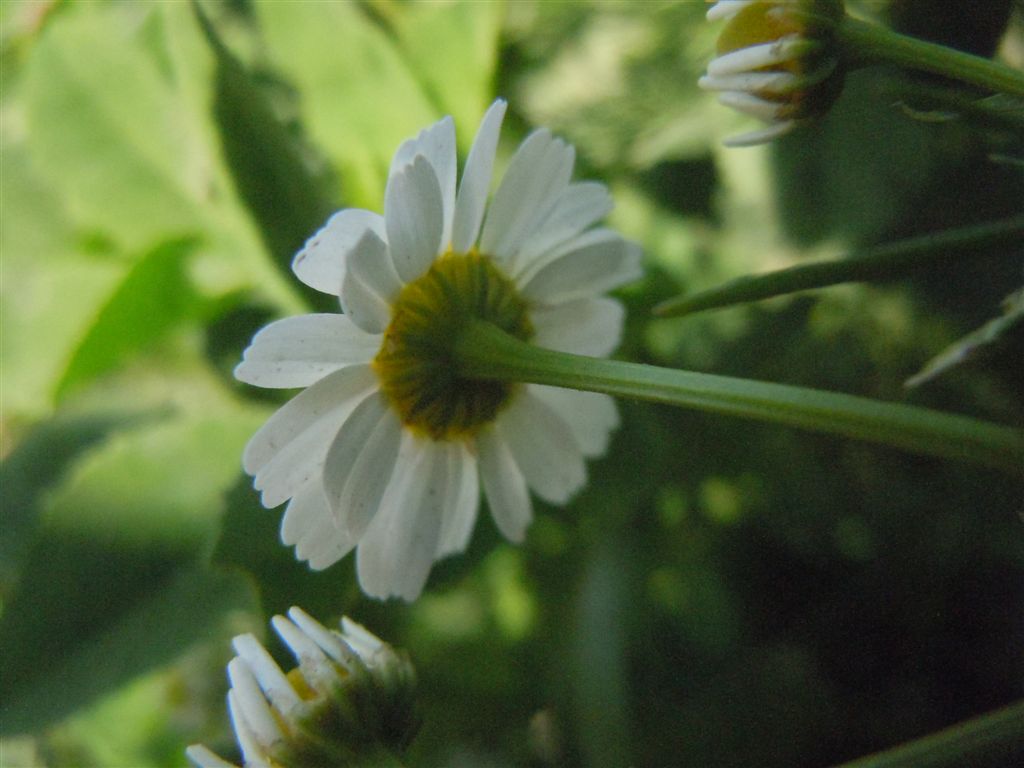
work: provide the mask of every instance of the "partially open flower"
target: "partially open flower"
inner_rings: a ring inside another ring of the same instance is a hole
[[[271,624],[294,655],[299,666],[285,674],[253,635],[240,635],[232,641],[238,655],[227,665],[231,688],[228,694],[228,707],[245,768],[321,768],[325,766],[391,764],[389,758],[403,751],[418,730],[419,720],[415,711],[415,672],[408,658],[351,620],[342,618],[342,632],[329,630],[295,606],[287,617],[274,616]],[[186,755],[199,768],[237,768],[200,744],[186,748]]]
[[[639,276],[639,248],[611,230],[592,226],[611,209],[611,196],[599,182],[571,182],[575,150],[545,129],[535,131],[520,145],[490,203],[488,195],[505,101],[496,101],[484,116],[458,185],[454,124],[449,116],[402,144],[395,155],[386,189],[383,216],[366,210],[343,209],[306,243],[292,264],[297,277],[311,287],[338,297],[344,313],[306,315],[276,321],[256,334],[235,374],[241,380],[261,387],[307,387],[281,409],[249,440],[242,461],[268,508],[286,502],[281,539],[314,568],[327,568],[355,548],[359,583],[370,596],[417,598],[436,559],[465,550],[475,524],[482,488],[497,527],[509,540],[521,541],[533,513],[528,488],[550,503],[563,504],[586,482],[585,459],[602,454],[617,420],[615,405],[607,395],[471,379],[460,374],[454,348],[462,330],[474,322],[489,323],[519,339],[548,349],[605,357],[618,345],[624,313],[619,303],[600,294]]]
[[[701,88],[721,92],[720,102],[769,123],[767,127],[725,140],[727,145],[744,146],[767,142],[790,131],[803,120],[822,115],[828,110],[842,89],[843,73],[833,32],[844,16],[843,0],[722,0],[707,11],[708,20],[728,19],[716,45],[718,56],[709,63],[706,74],[698,81]]]

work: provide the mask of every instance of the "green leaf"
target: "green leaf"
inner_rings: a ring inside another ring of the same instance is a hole
[[[74,230],[59,199],[32,171],[22,147],[3,145],[4,178],[0,190],[5,225],[0,228],[0,250],[3,254],[3,279],[0,283],[0,320],[5,332],[0,354],[4,385],[4,408],[8,413],[33,416],[45,413],[51,408],[56,385],[89,323],[129,268],[126,263],[97,253],[86,253],[75,241]]]
[[[41,175],[66,203],[71,219],[79,228],[100,233],[128,253],[142,253],[160,241],[198,234],[203,242],[196,270],[203,288],[219,295],[254,285],[290,310],[300,307],[296,296],[266,260],[258,238],[236,196],[217,149],[211,115],[207,114],[213,93],[213,62],[188,7],[182,4],[122,5],[81,4],[69,7],[45,28],[26,63],[24,87],[29,151]]]
[[[0,727],[5,734],[33,731],[72,713],[104,692],[158,666],[174,661],[192,644],[208,637],[237,610],[257,610],[251,584],[243,575],[198,567],[184,567],[152,582],[145,600],[140,600],[89,634],[71,639],[70,646],[58,655],[37,658],[28,674],[6,689]],[[99,615],[103,616],[103,605],[99,604]],[[79,599],[69,594],[69,601]]]
[[[153,414],[111,412],[59,416],[34,428],[0,465],[0,485],[4,490],[4,535],[0,540],[0,598],[6,599],[14,585],[15,576],[23,561],[37,527],[46,492],[57,483],[73,462],[85,451],[108,436],[111,432],[134,425],[141,419],[151,418]]]
[[[498,42],[503,6],[500,2],[483,3],[413,3],[394,7],[396,12],[389,19],[397,35],[402,53],[439,111],[453,116],[460,142],[468,147],[474,136],[480,117],[493,99],[494,78],[497,64]]]
[[[439,117],[395,43],[367,17],[358,3],[283,3],[272,0],[259,0],[255,6],[274,64],[294,83],[303,97],[302,116],[312,138],[325,150],[339,171],[345,187],[345,203],[379,210],[382,204],[384,185],[392,156],[399,144]]]
[[[237,58],[228,50],[198,3],[193,3],[195,14],[216,59],[216,91],[214,113],[224,153],[239,192],[260,228],[265,242],[278,264],[290,276],[290,265],[294,255],[308,237],[320,227],[337,207],[329,194],[324,178],[313,174],[300,152],[300,146],[271,108],[264,93],[258,88]]]
[[[144,349],[158,340],[173,327],[188,319],[196,307],[196,297],[185,273],[186,262],[195,251],[199,241],[195,239],[180,239],[161,244],[138,259],[94,318],[66,367],[57,388],[58,398],[92,378],[113,368],[133,353]]]
[[[174,85],[139,45],[129,18],[113,9],[80,8],[57,19],[46,29],[33,50],[25,75],[27,112],[33,156],[42,171],[66,193],[75,218],[114,235],[129,249],[140,249],[170,233],[182,234],[198,227],[201,205],[209,200],[210,174],[196,145],[191,116],[176,97]]]
[[[209,618],[237,602],[239,589],[212,589],[207,576],[189,576],[213,543],[221,510],[221,496],[237,476],[241,448],[263,415],[235,410],[211,416],[191,417],[119,434],[84,458],[53,496],[21,571],[17,590],[6,605],[0,623],[0,687],[5,693],[0,722],[7,732],[39,728],[150,666],[163,663],[188,640],[202,636]],[[168,611],[175,621],[153,620]],[[64,681],[77,681],[74,690],[67,690]]]

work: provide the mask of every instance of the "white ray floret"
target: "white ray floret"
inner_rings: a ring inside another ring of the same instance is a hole
[[[513,541],[521,541],[532,516],[530,490],[553,503],[566,503],[586,481],[584,460],[603,453],[617,421],[611,399],[569,391],[558,397],[559,409],[526,387],[510,388],[483,411],[474,399],[459,400],[459,387],[474,385],[454,380],[432,348],[404,346],[396,327],[410,317],[445,318],[445,311],[421,303],[437,300],[433,280],[450,294],[459,278],[430,276],[462,264],[483,292],[465,306],[485,305],[498,292],[522,316],[506,329],[541,347],[603,356],[612,352],[621,334],[623,315],[620,304],[600,295],[640,276],[640,249],[613,231],[594,226],[613,206],[607,189],[600,183],[572,181],[575,149],[543,128],[531,133],[513,155],[492,199],[488,201],[505,104],[499,99],[485,113],[459,180],[453,122],[447,117],[402,144],[392,160],[381,214],[350,209],[335,214],[302,248],[292,264],[297,277],[312,288],[336,296],[344,313],[278,320],[256,335],[235,372],[239,379],[261,387],[307,387],[260,428],[245,450],[243,465],[268,508],[288,501],[282,522],[281,539],[314,568],[325,568],[355,550],[360,585],[373,597],[417,598],[435,560],[463,551],[469,542],[483,494],[500,530]],[[422,411],[421,396],[446,398],[432,411]],[[438,382],[415,368],[437,364]],[[587,412],[599,413],[598,427],[580,423]],[[437,343],[452,343],[439,329]]]

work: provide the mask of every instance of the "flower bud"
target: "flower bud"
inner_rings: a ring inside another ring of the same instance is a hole
[[[769,123],[768,127],[728,139],[725,143],[732,146],[743,146],[766,142],[790,131],[802,121],[825,114],[842,89],[843,73],[834,31],[845,15],[842,0],[722,0],[707,11],[708,20],[728,19],[716,45],[718,56],[709,63],[706,74],[698,81],[701,88],[720,92],[720,102]]]
[[[285,674],[253,634],[238,635],[232,643],[238,655],[227,665],[231,688],[228,694],[229,713],[246,768],[317,768],[353,765],[368,766],[396,764],[393,756],[406,748],[420,725],[414,707],[415,672],[409,659],[348,618],[341,619],[342,632],[329,630],[295,606],[284,616],[274,616],[271,623],[297,660],[298,666]],[[185,754],[199,768],[236,768],[201,745],[191,745]]]

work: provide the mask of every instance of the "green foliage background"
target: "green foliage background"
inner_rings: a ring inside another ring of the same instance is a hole
[[[1020,246],[897,286],[852,287],[677,320],[651,320],[650,307],[678,293],[857,245],[1021,211],[1024,185],[1019,135],[892,106],[907,81],[882,72],[857,73],[825,121],[766,150],[723,150],[719,138],[746,125],[695,88],[716,33],[698,2],[208,2],[205,28],[188,3],[4,1],[1,5],[2,217],[3,537],[0,541],[0,761],[6,766],[184,766],[183,745],[200,740],[230,756],[234,749],[223,705],[230,635],[249,630],[266,637],[267,617],[297,603],[328,624],[345,612],[411,654],[420,673],[425,726],[408,759],[422,766],[822,766],[901,742],[1024,695],[1024,489],[1011,479],[979,469],[786,430],[627,402],[609,456],[590,465],[591,482],[566,510],[541,505],[524,547],[509,546],[483,515],[468,553],[437,565],[424,596],[414,605],[370,602],[359,593],[350,559],[321,574],[308,571],[276,540],[280,511],[263,510],[240,468],[241,448],[281,399],[235,383],[229,373],[254,331],[271,318],[324,307],[287,270],[293,253],[336,207],[380,208],[389,158],[401,140],[445,114],[455,115],[462,154],[495,94],[511,101],[501,157],[534,125],[548,125],[578,145],[578,176],[606,180],[617,199],[612,224],[644,245],[648,277],[621,293],[630,308],[623,358],[914,402],[1009,423],[1024,424],[1019,336],[985,359],[908,395],[901,383],[948,343],[996,314],[998,301],[1021,282]],[[989,54],[1000,38],[1021,57],[1021,26],[972,27],[936,13],[923,1],[895,3],[891,19],[921,34]]]

